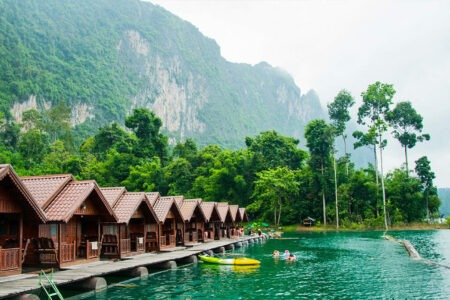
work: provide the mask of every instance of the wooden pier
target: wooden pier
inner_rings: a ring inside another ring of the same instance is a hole
[[[251,243],[261,241],[267,237],[263,236],[245,236],[245,237],[221,240],[198,244],[191,247],[179,247],[170,251],[155,253],[147,253],[116,261],[100,261],[93,263],[84,264],[67,267],[53,274],[53,281],[58,287],[63,288],[75,284],[83,290],[87,291],[92,290],[101,290],[107,287],[107,283],[103,276],[110,276],[116,274],[127,274],[130,278],[137,277],[144,277],[148,275],[148,270],[164,269],[176,267],[178,263],[193,263],[197,262],[197,255],[204,252],[223,252]],[[40,290],[38,274],[27,274],[23,274],[4,277],[0,277],[0,299],[39,299],[37,295]]]

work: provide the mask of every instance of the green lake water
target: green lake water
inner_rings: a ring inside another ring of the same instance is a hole
[[[422,257],[439,265],[409,258],[404,248],[398,244],[382,239],[383,232],[338,232],[316,233],[285,233],[282,239],[271,239],[227,252],[227,256],[245,256],[261,260],[261,267],[242,267],[238,268],[200,263],[193,265],[182,266],[176,269],[151,274],[147,279],[125,281],[126,285],[119,287],[112,287],[105,291],[92,295],[87,294],[75,297],[86,299],[450,299],[450,269],[444,266],[450,266],[450,230],[438,230],[436,231],[392,231],[388,233],[398,239],[408,239]],[[280,251],[289,250],[299,258],[295,262],[289,262],[282,258],[274,259],[271,255],[275,249]]]

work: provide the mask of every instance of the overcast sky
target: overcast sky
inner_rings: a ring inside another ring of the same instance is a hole
[[[265,61],[290,73],[304,94],[311,88],[318,93],[324,108],[342,88],[349,90],[357,101],[353,114],[354,120],[361,101],[360,94],[376,81],[393,84],[397,92],[393,102],[410,100],[414,107],[424,118],[424,132],[431,134],[431,141],[416,145],[409,153],[409,165],[414,168],[414,160],[426,154],[436,175],[435,184],[439,187],[450,187],[450,1],[445,0],[327,0],[170,0],[150,0],[197,27],[203,34],[215,40],[220,45],[222,57],[232,62],[255,64]],[[403,161],[403,151],[396,140],[389,142],[385,155],[385,169],[390,170],[401,165]]]

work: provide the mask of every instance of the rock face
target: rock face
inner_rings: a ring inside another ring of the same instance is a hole
[[[5,0],[0,5],[0,26],[5,29],[0,35],[4,46],[0,51],[4,58],[0,63],[0,84],[6,92],[9,103],[9,114],[20,123],[22,112],[30,108],[44,110],[64,100],[72,109],[72,123],[79,135],[114,121],[122,122],[136,107],[147,107],[162,119],[164,130],[172,143],[191,137],[201,146],[214,143],[226,148],[242,148],[246,136],[253,136],[265,130],[275,130],[282,134],[302,139],[304,127],[310,120],[324,117],[317,95],[311,91],[303,95],[289,74],[264,62],[254,66],[230,63],[220,56],[220,49],[216,42],[202,35],[195,27],[157,6],[136,0],[116,0],[113,6],[109,0],[88,1],[84,0],[75,2],[55,0],[42,1],[26,0],[21,1]]]

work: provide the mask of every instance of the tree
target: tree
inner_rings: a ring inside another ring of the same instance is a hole
[[[162,120],[152,112],[145,108],[135,108],[133,114],[126,118],[125,122],[125,126],[132,129],[139,141],[139,145],[135,151],[137,157],[152,157],[156,155],[160,158],[162,164],[164,164],[168,158],[167,144],[168,145],[167,137],[160,132],[162,125]]]
[[[348,158],[347,156],[346,141],[346,134],[344,133],[346,126],[345,124],[350,120],[349,108],[354,104],[353,98],[348,91],[342,89],[335,98],[333,102],[327,105],[328,109],[328,113],[331,120],[332,120],[332,124],[334,136],[342,136],[344,143],[344,147],[346,162]],[[338,202],[337,173],[336,169],[335,148],[334,144],[335,142],[335,137],[333,137],[333,149],[332,153],[333,157],[334,181],[335,189],[335,201],[336,223],[337,228],[339,228],[339,215]],[[347,176],[348,174],[348,164],[346,163]]]
[[[324,225],[326,225],[326,198],[325,194],[326,190],[326,179],[324,175],[325,168],[327,168],[329,164],[332,147],[333,129],[323,120],[313,120],[307,124],[305,131],[305,137],[307,141],[307,147],[309,148],[310,156],[310,166],[314,173],[320,170],[319,182],[321,187],[322,193],[323,217]]]
[[[290,198],[298,193],[299,184],[296,180],[296,173],[286,167],[266,170],[257,173],[258,180],[255,183],[255,188],[253,196],[256,200],[270,202],[274,213],[274,225],[279,226],[280,224],[283,207]]]
[[[431,196],[437,196],[437,192],[435,187],[433,185],[433,180],[435,176],[431,169],[430,162],[427,157],[428,156],[424,156],[415,161],[416,165],[415,170],[421,184],[423,193],[426,203],[426,215],[428,222],[430,219],[430,208],[429,201]],[[433,198],[434,202],[437,201]],[[432,207],[435,209],[437,208]],[[439,198],[438,201],[439,203]]]
[[[336,136],[342,136],[344,144],[344,153],[347,160],[347,150],[346,141],[347,135],[345,134],[346,124],[351,118],[350,116],[349,109],[353,106],[355,102],[353,98],[349,92],[345,90],[341,90],[331,103],[327,105],[328,109],[328,113],[333,127],[334,127]],[[347,176],[348,174],[348,166],[347,168]]]
[[[421,142],[425,140],[429,140],[430,138],[429,134],[422,134],[423,122],[422,124],[423,119],[421,115],[416,112],[411,103],[412,102],[401,102],[397,103],[396,107],[392,110],[388,116],[388,119],[394,129],[393,133],[394,137],[398,140],[404,149],[406,171],[409,176],[408,160],[407,149],[411,149],[415,146],[417,142]]]
[[[307,155],[303,150],[298,149],[299,140],[293,138],[280,135],[275,131],[264,131],[254,138],[246,137],[245,142],[249,152],[253,152],[254,163],[257,167],[255,168],[256,172],[262,170],[285,166],[293,170],[300,168]]]
[[[358,111],[358,124],[367,125],[370,133],[376,136],[378,144],[380,159],[380,170],[383,201],[383,207],[386,231],[388,228],[386,209],[386,196],[384,183],[382,150],[386,146],[387,142],[383,137],[383,135],[388,129],[388,124],[386,120],[389,113],[395,91],[391,84],[385,84],[378,82],[368,86],[366,91],[362,93],[363,102]]]

